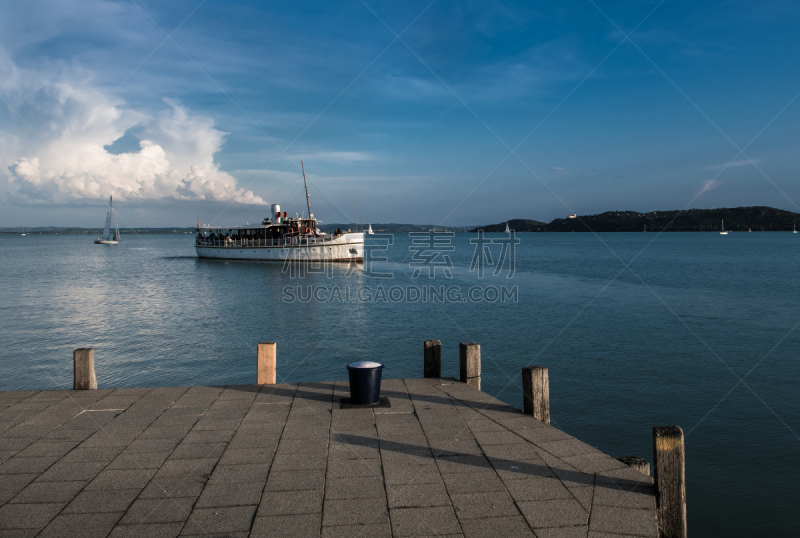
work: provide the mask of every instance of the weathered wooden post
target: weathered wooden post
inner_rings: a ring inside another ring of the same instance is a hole
[[[550,425],[549,379],[548,367],[534,366],[532,367],[526,367],[522,369],[523,396],[524,412],[532,416],[537,420]]]
[[[94,353],[93,348],[79,348],[74,350],[73,356],[74,362],[74,390],[92,390],[97,389],[97,383],[94,366]]]
[[[441,344],[440,340],[428,340],[424,342],[424,378],[441,378]]]
[[[481,386],[481,362],[480,345],[476,343],[459,343],[460,369],[460,380],[479,390]]]
[[[685,478],[685,459],[684,434],[681,428],[677,426],[653,427],[653,434],[655,488],[659,538],[687,538],[687,528]]]
[[[258,344],[257,359],[257,384],[276,384],[276,342],[261,342]]]
[[[619,461],[635,469],[648,476],[650,476],[650,463],[643,459],[636,456],[627,456],[618,458],[618,462]]]

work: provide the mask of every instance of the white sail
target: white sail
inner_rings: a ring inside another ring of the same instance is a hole
[[[108,210],[103,233],[101,239],[107,242],[110,238],[110,229],[112,214],[112,197],[110,197]]]
[[[95,244],[101,244],[112,245],[117,244],[120,236],[116,217],[112,204],[113,200],[110,196],[108,210],[103,233],[102,237],[95,240]],[[111,235],[111,225],[112,217],[113,216],[114,223],[113,238]]]
[[[372,235],[374,234],[373,229],[372,230],[371,224],[369,224],[368,231],[366,232],[368,235]]]
[[[506,223],[505,233],[510,233],[510,231],[508,223]]]

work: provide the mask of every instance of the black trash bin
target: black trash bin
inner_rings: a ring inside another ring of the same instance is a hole
[[[380,394],[381,374],[384,367],[382,364],[369,361],[362,361],[352,363],[347,366],[349,377],[351,399],[350,403],[358,405],[371,405],[378,404],[380,399]]]

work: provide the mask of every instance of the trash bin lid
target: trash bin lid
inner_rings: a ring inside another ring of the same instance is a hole
[[[370,361],[358,361],[360,362],[355,362],[348,365],[348,368],[361,369],[370,369],[382,367],[383,365],[379,363]]]

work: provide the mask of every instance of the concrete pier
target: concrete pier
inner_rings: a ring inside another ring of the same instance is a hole
[[[657,537],[656,510],[652,479],[624,463],[459,381],[439,378],[383,380],[381,396],[388,396],[392,407],[365,409],[339,409],[339,398],[349,395],[347,382],[211,387],[0,392],[0,535],[105,537],[202,535],[241,536],[466,536],[606,537],[616,535]]]

